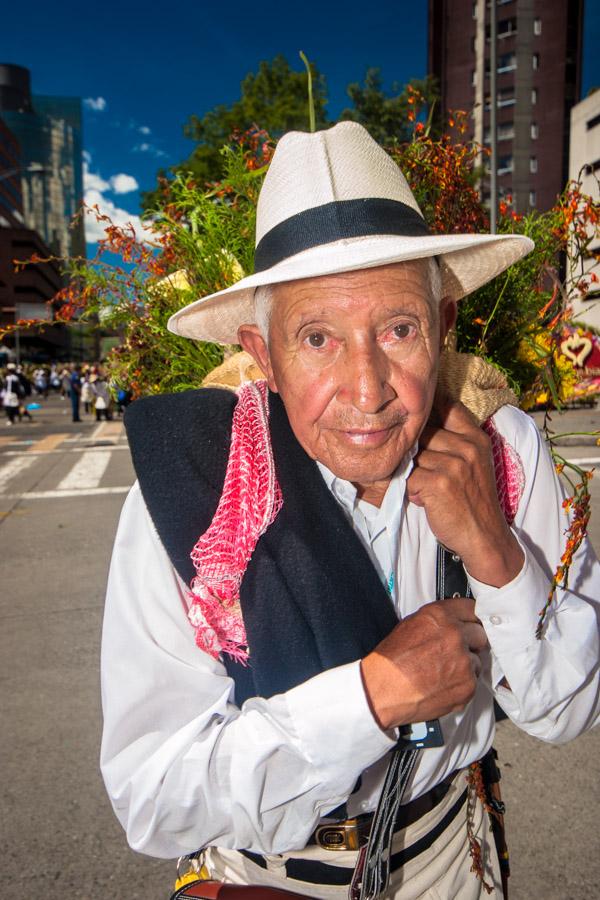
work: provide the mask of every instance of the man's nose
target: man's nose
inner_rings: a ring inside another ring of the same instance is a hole
[[[338,398],[341,402],[352,405],[363,413],[376,413],[396,395],[389,381],[389,362],[383,350],[374,341],[357,346],[349,347],[344,355],[343,369],[338,390]]]

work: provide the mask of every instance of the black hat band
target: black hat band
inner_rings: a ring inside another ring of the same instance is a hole
[[[305,250],[342,239],[371,236],[394,235],[411,237],[428,236],[430,232],[422,216],[410,206],[400,201],[382,198],[365,198],[332,202],[305,210],[282,221],[263,236],[255,250],[255,272],[264,271],[292,256]]]

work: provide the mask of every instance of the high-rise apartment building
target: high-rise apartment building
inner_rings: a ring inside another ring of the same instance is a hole
[[[441,105],[444,112],[460,109],[469,112],[470,138],[490,146],[490,74],[491,10],[495,10],[497,26],[496,58],[497,92],[497,172],[499,197],[511,195],[517,212],[550,208],[568,179],[570,109],[580,99],[582,43],[583,0],[494,0],[494,8],[488,0],[429,0],[429,26],[428,49],[429,71],[438,78],[441,90]],[[489,199],[489,178],[484,178],[482,187],[483,199]]]
[[[83,221],[71,228],[71,220],[79,209],[83,196],[82,153],[82,123],[81,102],[79,98],[36,96],[31,94],[29,70],[15,65],[0,65],[0,115],[18,140],[20,147],[20,171],[23,213],[26,226],[36,231],[55,254],[62,256],[85,255],[85,242]]]
[[[570,166],[569,177],[575,180],[581,180],[583,193],[592,197],[596,202],[600,201],[600,90],[597,90],[571,109]],[[600,239],[594,237],[589,246],[587,257],[583,262],[582,280],[588,280],[591,289],[584,295],[574,290],[572,298],[574,317],[600,329],[600,264],[597,257],[600,253]],[[594,235],[593,226],[589,227],[590,236]],[[591,277],[593,272],[599,281],[593,281]]]

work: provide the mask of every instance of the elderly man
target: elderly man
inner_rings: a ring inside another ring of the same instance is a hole
[[[540,641],[534,635],[554,567],[560,558],[565,520],[554,469],[531,420],[512,406],[490,409],[483,429],[464,406],[436,393],[442,347],[456,316],[456,302],[530,250],[529,240],[518,236],[430,235],[402,173],[359,125],[345,122],[326,132],[287,135],[279,144],[260,195],[255,274],[176,313],[169,328],[188,337],[242,344],[266,379],[234,393],[207,389],[135,403],[126,417],[138,479],[122,512],[110,574],[103,642],[104,734],[101,765],[111,801],[134,849],[164,858],[202,850],[212,878],[315,897],[475,898],[504,890],[489,817],[464,772],[489,752],[494,734],[494,697],[518,726],[545,741],[567,741],[593,725],[599,717],[598,610],[600,567],[586,542],[574,561],[569,590],[560,591]]]

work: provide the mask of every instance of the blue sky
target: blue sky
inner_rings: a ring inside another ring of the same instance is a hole
[[[157,168],[181,161],[193,147],[182,135],[182,126],[192,112],[201,115],[217,103],[230,103],[238,97],[240,81],[262,61],[282,52],[299,68],[298,50],[303,49],[327,77],[330,115],[334,116],[346,105],[345,88],[349,82],[362,79],[368,66],[380,66],[386,86],[425,75],[427,64],[427,0],[391,3],[380,0],[288,4],[280,2],[243,3],[233,0],[221,4],[175,0],[168,3],[114,2],[88,6],[68,0],[52,3],[30,0],[24,13],[21,5],[12,3],[2,14],[0,61],[21,64],[31,69],[33,93],[81,96],[87,100],[84,121],[84,144],[89,160],[88,188],[92,200],[99,194],[105,207],[136,215],[139,211],[139,190],[153,187]],[[600,45],[600,8],[591,0],[586,1],[583,96],[591,84],[600,82],[596,48]]]

